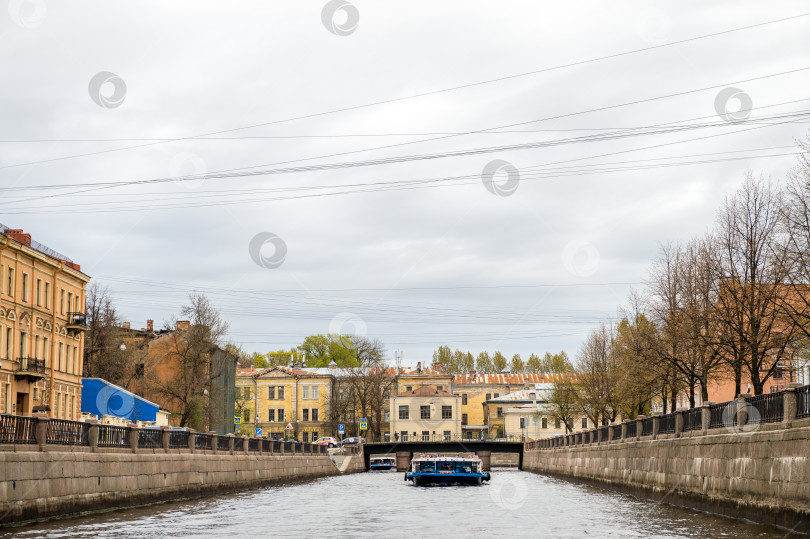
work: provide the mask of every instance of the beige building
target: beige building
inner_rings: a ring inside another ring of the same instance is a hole
[[[553,390],[553,384],[547,383],[538,383],[533,388],[514,392],[486,401],[483,407],[485,419],[491,437],[526,440],[544,439],[566,434],[566,426],[559,420],[554,418],[548,401]],[[572,432],[590,429],[595,427],[586,416],[575,417]]]
[[[29,234],[0,225],[0,413],[23,415],[45,412],[53,418],[79,419],[81,414],[81,389],[83,358],[83,334],[86,329],[85,308],[85,288],[90,279],[81,270],[79,265],[33,240]]]
[[[461,437],[461,397],[444,390],[425,385],[399,394],[390,399],[390,435],[391,439],[403,441],[417,439],[452,439]]]

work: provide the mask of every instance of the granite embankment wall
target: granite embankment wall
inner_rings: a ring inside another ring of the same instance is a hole
[[[348,473],[365,471],[362,448],[349,447],[339,469],[323,448],[306,444],[221,436],[184,432],[178,436],[164,429],[156,438],[156,447],[143,448],[145,438],[134,428],[117,427],[113,430],[97,426],[75,428],[77,435],[65,437],[63,432],[39,421],[39,440],[61,439],[62,443],[30,443],[0,444],[0,525],[44,518],[187,498]],[[119,442],[110,439],[110,434],[120,433]],[[15,420],[20,432],[23,420]],[[66,438],[76,444],[64,444]],[[28,438],[35,439],[33,433]]]
[[[627,424],[616,427],[616,435],[602,436],[606,431],[594,431],[562,440],[535,442],[527,445],[523,460],[523,470],[584,481],[650,498],[662,502],[777,526],[805,534],[810,533],[810,417],[795,419],[795,411],[789,403],[785,410],[790,417],[772,423],[750,422],[747,417],[759,415],[744,399],[739,399],[723,419],[716,405],[708,405],[702,410],[703,420],[695,429],[683,431],[683,417],[678,418],[676,432],[659,434],[660,418],[655,418],[654,428],[642,428],[643,417],[630,430]]]

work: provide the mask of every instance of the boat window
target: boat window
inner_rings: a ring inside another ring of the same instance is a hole
[[[452,471],[452,462],[442,462],[441,465],[441,471]]]
[[[420,471],[425,472],[435,472],[436,468],[435,467],[435,462],[422,462],[420,465]]]

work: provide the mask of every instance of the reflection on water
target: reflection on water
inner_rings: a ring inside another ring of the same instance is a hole
[[[353,536],[359,538],[494,537],[664,537],[705,538],[782,537],[778,530],[682,509],[516,470],[496,470],[489,485],[462,487],[415,487],[404,481],[404,474],[397,472],[375,472],[323,479],[307,483],[275,487],[229,495],[112,512],[80,518],[53,521],[33,526],[0,530],[0,537],[71,537],[300,537],[309,539]]]

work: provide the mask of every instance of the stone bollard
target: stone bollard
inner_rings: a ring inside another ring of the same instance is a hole
[[[607,442],[609,443],[613,441],[614,432],[613,423],[610,423],[608,427],[608,433]]]
[[[139,448],[139,434],[141,429],[135,424],[130,424],[129,427],[130,428],[129,435],[129,445],[133,453],[137,452]]]
[[[747,424],[748,420],[748,404],[746,398],[750,397],[750,394],[740,394],[735,398],[736,406],[736,416],[737,428],[741,429]]]
[[[796,389],[803,386],[802,384],[796,383],[790,383],[783,391],[783,422],[791,422],[796,419],[798,403],[797,404]]]
[[[240,443],[239,441],[240,446],[234,450],[245,452],[243,453],[249,453],[249,438],[247,435],[242,435]]]
[[[227,436],[229,440],[229,445],[228,443],[229,448],[228,451],[230,455],[234,455],[235,449],[235,441],[236,439],[234,434],[230,432]]]
[[[630,421],[626,419],[622,421],[621,431],[621,435],[620,440],[624,441],[625,440],[627,439],[627,426],[629,422]]]
[[[259,455],[263,455],[264,453],[264,441],[262,437],[258,438],[258,444],[259,452],[258,450]]]
[[[657,439],[660,431],[660,420],[661,412],[654,412],[652,418],[653,416],[653,422],[652,435],[653,439]]]
[[[35,435],[39,451],[47,451],[47,441],[50,418],[44,414],[36,414],[34,417],[36,418]]]
[[[94,419],[89,419],[84,422],[89,425],[88,432],[88,441],[89,451],[96,452],[98,447],[99,431],[99,421]]]
[[[683,432],[683,423],[684,425],[683,410],[676,410],[675,415],[675,426],[674,437],[680,437]]]
[[[196,431],[193,429],[188,429],[188,434],[187,446],[190,453],[194,453],[196,448]]]
[[[218,452],[218,440],[219,436],[217,432],[215,431],[208,431],[211,436],[211,449],[213,454],[217,454]]]
[[[645,415],[638,415],[635,421],[636,421],[636,439],[638,440],[642,437],[643,429],[643,420],[647,418],[646,417]]]
[[[713,402],[707,401],[700,407],[702,411],[701,420],[701,427],[702,435],[705,435],[708,431],[710,427],[711,423],[711,412],[710,408]]]
[[[170,448],[171,431],[169,426],[161,426],[161,444],[163,449],[168,452]]]

